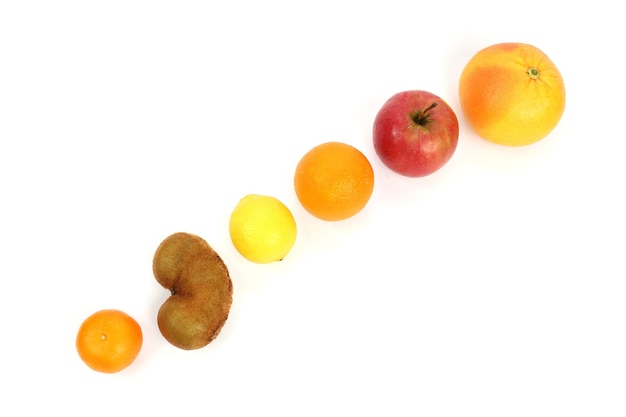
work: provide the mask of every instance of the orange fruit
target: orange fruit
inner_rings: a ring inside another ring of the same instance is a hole
[[[363,209],[369,200],[373,191],[374,181],[374,175],[372,167],[366,156],[353,146],[339,142],[328,142],[316,146],[304,155],[297,165],[294,180],[295,191],[298,199],[302,205],[309,213],[322,220],[334,221],[343,220],[353,216]]]
[[[137,322],[127,314],[118,309],[99,310],[84,320],[79,329],[76,340],[76,348],[80,357],[87,366],[96,371],[106,373],[113,373],[118,372],[130,365],[136,358],[140,351],[143,341],[142,329]]]
[[[500,43],[482,49],[471,58],[463,70],[459,82],[459,97],[462,110],[467,121],[473,130],[480,136],[495,143],[511,146],[521,146],[531,144],[544,138],[556,127],[564,111],[565,105],[565,88],[563,78],[554,63],[537,47],[522,43]]]

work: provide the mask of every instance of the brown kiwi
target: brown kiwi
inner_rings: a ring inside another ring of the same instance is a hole
[[[157,320],[158,326],[165,339],[176,347],[187,350],[197,349],[205,346],[217,337],[228,317],[232,301],[233,288],[227,267],[219,256],[204,239],[192,234],[181,232],[168,236],[158,247],[153,259],[153,272],[156,279],[163,287],[170,290],[171,294],[158,311]]]

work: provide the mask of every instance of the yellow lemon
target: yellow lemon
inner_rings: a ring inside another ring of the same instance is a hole
[[[232,212],[229,223],[229,230],[232,243],[241,255],[252,262],[263,264],[280,261],[289,253],[295,243],[297,232],[296,222],[291,212],[281,201],[274,197],[254,194],[250,194],[241,199]]]

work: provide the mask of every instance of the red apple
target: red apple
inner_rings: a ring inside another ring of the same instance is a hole
[[[439,97],[427,91],[413,90],[398,93],[394,95],[385,102],[379,111],[375,119],[373,129],[373,139],[375,151],[383,163],[390,169],[395,172],[408,177],[421,177],[431,174],[436,171],[449,161],[456,149],[458,141],[459,127],[458,120],[455,113],[447,103]]]

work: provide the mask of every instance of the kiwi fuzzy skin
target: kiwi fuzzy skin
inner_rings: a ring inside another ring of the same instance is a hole
[[[156,281],[162,286],[170,291],[171,295],[160,308],[157,315],[157,323],[160,331],[167,341],[180,349],[189,350],[202,348],[215,339],[223,327],[228,317],[232,303],[233,286],[227,267],[219,256],[205,240],[195,235],[183,232],[179,232],[171,235],[162,241],[155,253],[153,260],[153,271]]]

